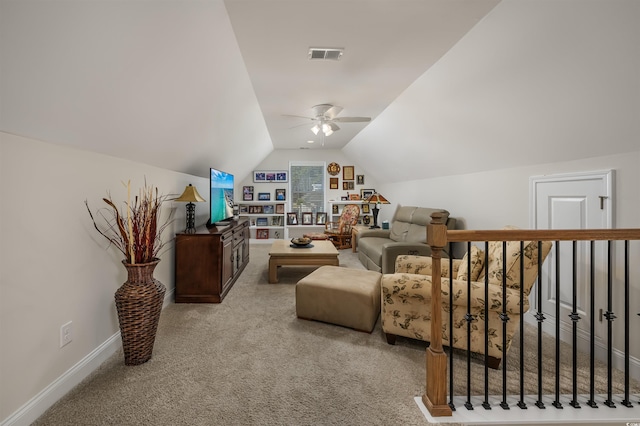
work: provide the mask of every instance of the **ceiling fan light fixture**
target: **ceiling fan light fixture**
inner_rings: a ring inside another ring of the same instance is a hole
[[[320,130],[320,126],[319,128],[318,124],[315,124],[311,129],[312,133],[313,132],[316,136]]]

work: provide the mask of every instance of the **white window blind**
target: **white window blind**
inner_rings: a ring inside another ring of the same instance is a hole
[[[324,162],[291,162],[289,174],[290,178],[290,212],[297,212],[300,218],[303,212],[311,212],[315,215],[318,212],[325,212],[325,172],[326,168]]]

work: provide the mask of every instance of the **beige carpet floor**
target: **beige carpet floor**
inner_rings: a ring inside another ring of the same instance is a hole
[[[222,304],[172,304],[163,310],[152,359],[144,365],[124,367],[122,352],[118,352],[36,421],[36,425],[427,425],[413,398],[425,393],[425,342],[399,338],[395,347],[386,343],[379,322],[371,334],[323,323],[297,319],[295,313],[295,283],[315,268],[283,266],[279,274],[280,284],[267,284],[268,245],[251,245],[250,263]],[[455,360],[456,393],[466,393],[466,360]],[[483,393],[482,362],[473,359],[473,393]],[[340,266],[362,268],[355,254],[347,249],[340,252]],[[501,372],[492,371],[490,377],[493,394],[501,394]],[[533,359],[527,358],[527,384],[536,378]],[[614,393],[621,392],[622,376],[616,371]],[[509,367],[517,361],[517,343],[510,352]],[[517,376],[509,380],[509,387],[517,392]],[[570,370],[563,369],[563,385],[570,379]],[[554,374],[545,372],[545,388]],[[588,383],[587,379],[581,372],[580,381]],[[553,363],[545,362],[545,368],[553,368]]]

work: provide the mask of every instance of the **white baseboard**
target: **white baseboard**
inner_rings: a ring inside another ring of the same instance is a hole
[[[25,404],[0,423],[0,426],[28,426],[36,420],[48,409],[94,371],[121,347],[121,343],[120,332],[118,331],[72,367],[51,383]],[[163,309],[172,302],[173,298],[174,289],[170,289],[165,296],[163,303]]]
[[[41,391],[33,398],[2,422],[0,426],[26,426],[31,424],[49,408],[94,371],[113,354],[118,350],[121,344],[120,332],[118,331],[103,343]]]

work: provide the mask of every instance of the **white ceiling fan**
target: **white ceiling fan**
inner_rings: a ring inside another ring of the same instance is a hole
[[[371,117],[336,117],[342,111],[342,107],[329,104],[320,104],[313,107],[314,117],[309,117],[294,115],[285,115],[283,116],[302,118],[309,120],[313,120],[314,124],[311,128],[312,132],[317,135],[321,130],[324,136],[328,136],[341,128],[335,123],[339,122],[343,123],[356,122],[367,122],[371,121]]]

